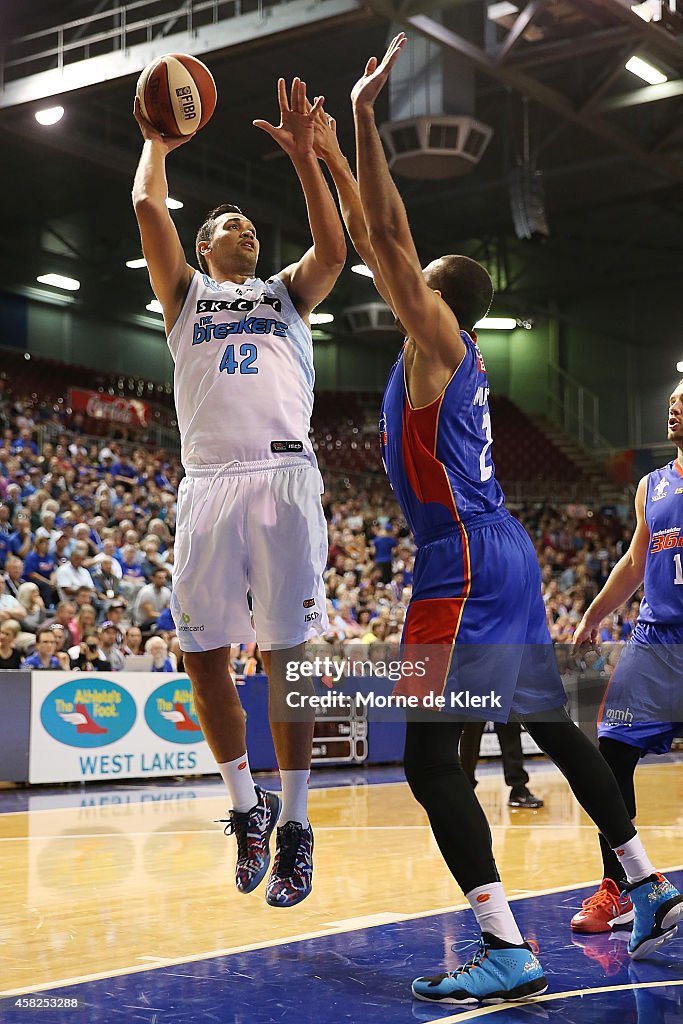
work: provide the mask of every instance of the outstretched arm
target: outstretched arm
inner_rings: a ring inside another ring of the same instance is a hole
[[[644,578],[646,560],[650,542],[650,533],[645,519],[646,477],[640,481],[636,495],[635,504],[637,522],[635,531],[628,550],[614,567],[603,588],[588,608],[574,633],[573,640],[574,645],[596,641],[600,622],[628,600],[642,583]]]
[[[180,311],[192,270],[187,263],[177,231],[166,206],[168,190],[165,168],[166,155],[192,136],[177,139],[163,136],[146,121],[141,114],[139,100],[135,98],[134,115],[145,141],[134,181],[132,197],[141,237],[143,253],[146,260],[152,288],[163,309],[165,327],[168,334]]]
[[[361,203],[358,185],[348,161],[342,151],[337,138],[335,119],[325,112],[321,105],[314,122],[314,152],[327,165],[337,190],[342,217],[355,250],[368,268],[372,271],[374,284],[381,297],[391,306],[391,300],[389,290],[382,278],[377,258],[371,246]]]
[[[426,285],[409,226],[405,208],[390,173],[375,121],[374,105],[407,38],[401,32],[392,41],[381,63],[374,57],[368,61],[364,74],[355,86],[351,94],[356,132],[358,182],[363,211],[368,230],[370,244],[379,262],[382,276],[391,295],[393,310],[406,331],[424,354],[452,369],[462,360],[465,350],[460,334],[457,318],[440,296]]]
[[[298,78],[294,78],[291,89],[291,102],[288,98],[284,78],[278,80],[278,95],[281,119],[279,127],[262,120],[253,121],[254,125],[266,131],[290,157],[302,185],[307,207],[313,245],[298,262],[287,267],[281,275],[301,316],[306,317],[328,295],[342,270],[346,259],[346,245],[343,230],[335,204],[313,149],[313,122],[324,98],[319,97],[312,108],[306,110],[306,85]]]

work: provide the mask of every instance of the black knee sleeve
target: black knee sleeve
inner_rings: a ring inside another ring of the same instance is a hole
[[[441,719],[436,721],[411,722],[407,723],[404,759],[404,770],[411,790],[418,801],[427,809],[425,801],[430,802],[429,795],[434,785],[440,782],[463,774],[459,758],[458,748],[462,724]]]

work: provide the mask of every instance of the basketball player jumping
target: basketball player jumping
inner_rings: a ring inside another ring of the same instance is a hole
[[[552,653],[541,594],[540,574],[533,546],[521,525],[506,511],[489,453],[492,440],[485,366],[474,336],[474,325],[489,310],[493,288],[485,268],[465,257],[442,256],[422,272],[400,196],[391,177],[374,119],[374,104],[406,39],[402,33],[394,39],[381,63],[372,57],[352,93],[356,134],[359,194],[344,158],[330,157],[328,164],[342,200],[341,206],[354,246],[373,272],[376,285],[405,331],[406,343],[388,381],[383,403],[381,436],[388,477],[418,544],[413,593],[404,628],[404,645],[428,645],[448,651],[487,646],[506,710],[524,719],[529,732],[564,773],[581,804],[593,818],[624,866],[635,909],[635,923],[629,949],[634,958],[643,956],[671,936],[683,912],[683,896],[653,868],[634,829],[615,780],[606,763],[566,714],[564,692]],[[405,772],[413,793],[425,808],[441,852],[472,907],[482,932],[478,953],[458,970],[414,981],[413,995],[426,1001],[457,1003],[519,999],[541,993],[548,987],[539,962],[523,940],[509,906],[494,862],[488,823],[457,758],[462,724],[447,715],[426,712],[421,720],[407,723]],[[449,661],[438,690],[447,696],[455,685]],[[335,145],[329,140],[316,146],[321,156]],[[496,657],[496,645],[504,645],[505,658]]]
[[[636,528],[630,546],[589,608],[574,633],[574,643],[595,642],[601,621],[629,599],[644,581],[644,594],[636,627],[614,671],[602,706],[598,730],[600,750],[615,775],[631,818],[636,816],[634,773],[639,759],[649,753],[668,753],[674,738],[683,733],[683,719],[680,683],[683,673],[683,557],[678,546],[683,544],[683,380],[670,395],[667,439],[677,445],[678,457],[663,468],[653,471],[641,480],[635,498]],[[614,925],[633,921],[633,905],[626,889],[623,866],[601,834],[599,838],[605,874],[598,891],[586,900],[571,922],[572,930],[585,933],[608,932]]]
[[[211,211],[195,238],[199,272],[187,264],[179,237],[167,209],[166,156],[184,141],[163,137],[143,119],[136,99],[135,116],[145,140],[134,183],[133,200],[153,290],[162,305],[168,344],[175,363],[174,392],[186,475],[179,488],[172,608],[201,726],[229,791],[232,807],[226,831],[235,832],[238,849],[236,884],[239,892],[250,892],[263,880],[270,862],[269,839],[280,815],[276,856],[266,888],[266,902],[275,907],[293,906],[311,891],[313,836],[306,812],[313,720],[285,721],[281,711],[287,689],[285,664],[300,659],[305,639],[327,628],[322,574],[326,560],[327,534],[320,496],[323,487],[309,437],[314,375],[309,314],[330,292],[344,264],[346,249],[342,224],[311,144],[317,107],[305,110],[305,84],[295,77],[289,99],[283,79],[278,82],[280,126],[256,121],[290,157],[305,193],[313,245],[299,261],[264,281],[255,276],[260,243],[253,222],[232,204]],[[245,718],[229,668],[230,644],[251,642],[256,636],[270,684],[271,729],[281,775],[283,799],[254,785],[246,751]],[[250,619],[247,591],[251,591],[254,629]]]

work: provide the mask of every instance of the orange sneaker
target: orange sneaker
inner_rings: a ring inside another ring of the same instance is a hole
[[[634,909],[630,897],[625,893],[621,893],[616,883],[611,879],[605,878],[596,892],[583,901],[581,910],[571,919],[571,929],[577,932],[586,933],[595,933],[608,932],[617,924],[626,924],[632,922],[634,918]]]

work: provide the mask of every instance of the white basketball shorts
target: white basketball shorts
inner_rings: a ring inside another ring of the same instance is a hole
[[[323,578],[327,555],[327,529],[321,503],[322,479],[317,467],[301,460],[270,461],[189,468],[179,487],[171,609],[182,651],[205,652],[235,643],[247,643],[256,640],[263,651],[293,647],[325,631],[328,626]],[[253,619],[248,606],[247,591],[251,592]]]

